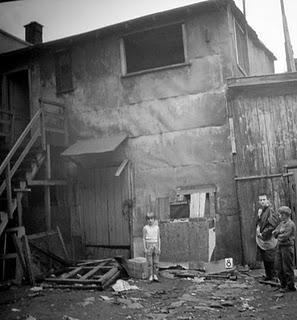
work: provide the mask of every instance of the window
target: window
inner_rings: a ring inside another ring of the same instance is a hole
[[[56,75],[56,90],[58,94],[68,92],[73,90],[72,74],[72,70],[71,55],[69,51],[60,51],[62,52],[57,52],[55,58],[55,63],[56,69],[55,67]]]
[[[205,187],[201,187],[197,186],[197,187],[189,189],[183,189],[179,190],[175,200],[170,202],[170,219],[196,218],[202,218],[213,219],[215,216],[216,208],[216,188],[212,186]]]
[[[236,48],[237,62],[241,70],[246,74],[250,73],[249,72],[248,50],[247,45],[246,36],[245,32],[241,26],[235,20],[235,28],[236,44]]]
[[[156,68],[184,63],[185,61],[185,53],[183,31],[183,25],[180,24],[176,25],[172,25],[140,32],[128,35],[123,38],[125,62],[125,73],[131,73]]]

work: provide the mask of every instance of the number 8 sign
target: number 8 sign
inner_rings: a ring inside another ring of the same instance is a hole
[[[232,269],[233,267],[233,258],[225,258],[225,268],[228,269]]]

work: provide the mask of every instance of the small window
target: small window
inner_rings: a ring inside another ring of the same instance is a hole
[[[176,25],[172,25],[136,33],[127,36],[123,38],[126,62],[126,73],[130,73],[177,64],[184,63],[185,61],[185,57],[183,33],[183,26],[180,24]]]
[[[242,71],[246,74],[250,73],[249,72],[249,68],[248,53],[246,37],[245,32],[241,26],[235,21],[235,28],[236,42],[236,46],[237,62]]]
[[[211,219],[215,218],[216,197],[216,193],[212,190],[203,190],[195,189],[197,190],[192,190],[187,193],[187,191],[183,189],[182,193],[177,195],[175,201],[170,202],[170,219],[200,218],[204,218]]]
[[[73,90],[72,72],[72,68],[71,55],[69,51],[63,51],[56,53],[55,61],[56,69],[56,90],[58,94],[68,92]]]

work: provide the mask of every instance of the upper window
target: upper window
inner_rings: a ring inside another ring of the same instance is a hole
[[[250,73],[249,72],[248,52],[246,37],[245,31],[243,29],[235,20],[235,28],[236,44],[237,62],[242,71],[246,74]]]
[[[185,61],[185,55],[183,33],[183,25],[179,24],[177,25],[172,25],[140,32],[128,35],[123,38],[126,62],[126,68],[125,73],[130,73],[177,64],[184,63]]]
[[[69,51],[61,51],[56,53],[55,60],[56,82],[56,87],[57,93],[63,93],[68,92],[73,90],[72,71],[71,55]]]

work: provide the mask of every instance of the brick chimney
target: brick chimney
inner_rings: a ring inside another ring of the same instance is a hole
[[[25,40],[30,43],[35,44],[42,43],[42,30],[43,26],[37,22],[34,21],[24,26],[25,30]]]

